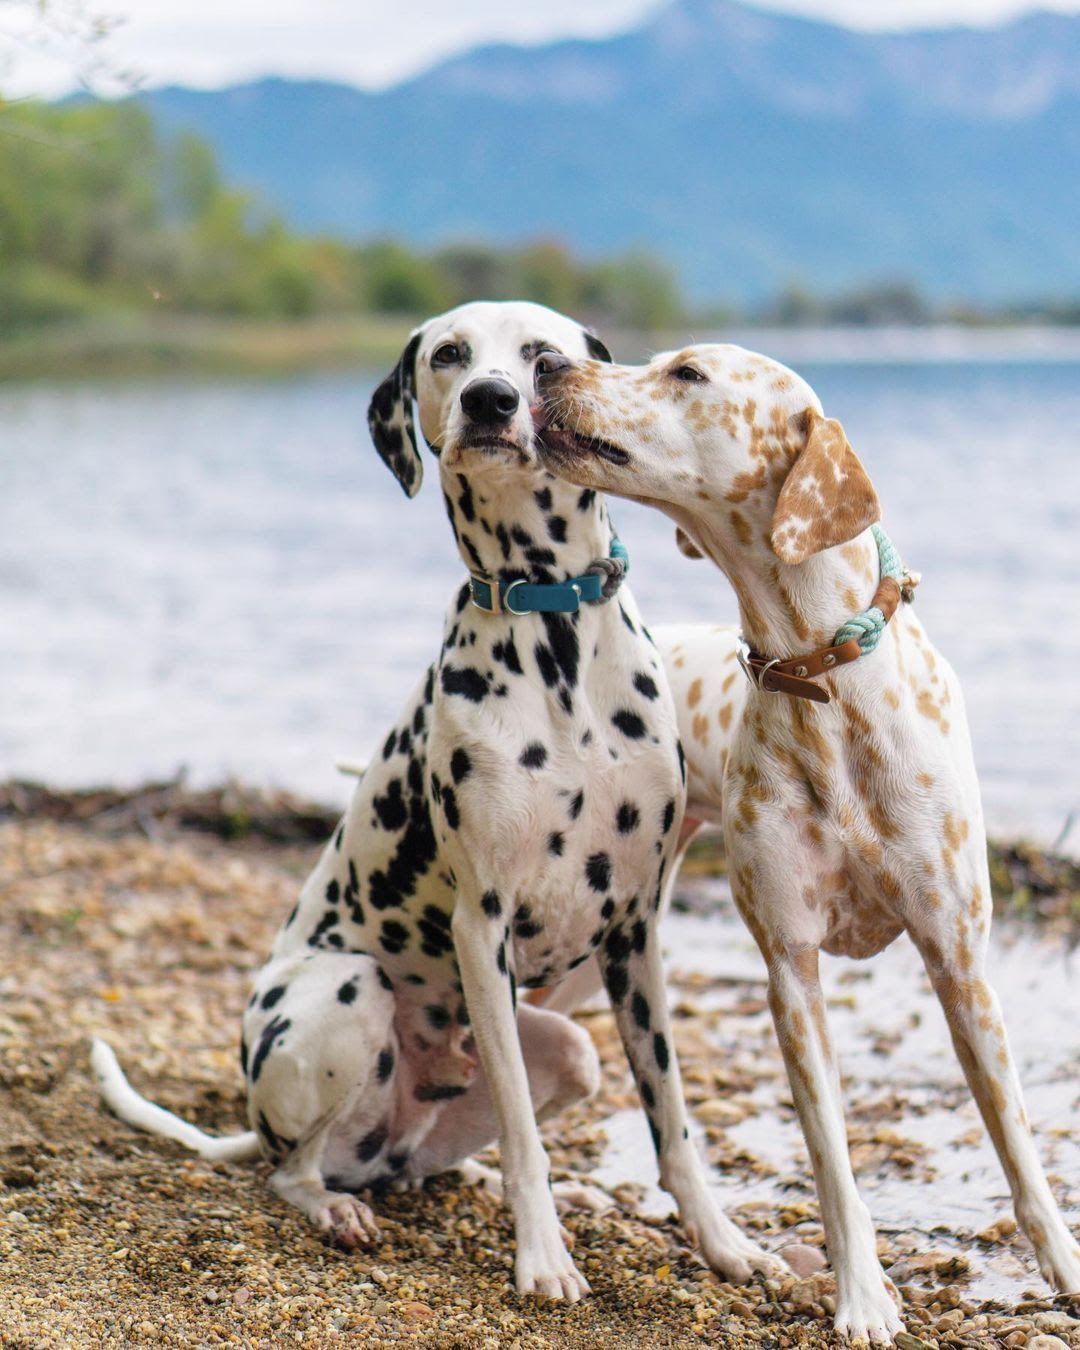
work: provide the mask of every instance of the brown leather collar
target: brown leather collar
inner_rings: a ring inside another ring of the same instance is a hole
[[[863,653],[858,641],[854,636],[841,644],[820,648],[806,655],[783,659],[767,657],[746,646],[738,652],[739,662],[753,685],[764,692],[780,692],[822,703],[830,702],[830,692],[813,682],[818,677],[857,660]],[[902,594],[900,585],[892,577],[882,577],[870,606],[881,610],[887,623],[894,614]]]

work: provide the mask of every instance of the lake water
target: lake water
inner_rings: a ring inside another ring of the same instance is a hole
[[[365,405],[380,371],[273,379],[240,378],[0,386],[0,777],[20,775],[72,786],[170,776],[183,765],[196,783],[233,775],[343,803],[351,785],[333,769],[339,756],[363,761],[382,740],[411,684],[436,650],[447,596],[462,576],[432,472],[418,499],[408,502],[368,444]],[[1080,350],[1074,339],[1059,348],[824,340],[780,335],[762,348],[794,362],[841,421],[879,488],[891,537],[910,566],[923,573],[919,613],[964,680],[989,826],[1050,841],[1080,802]],[[736,618],[732,597],[720,573],[678,555],[665,519],[618,502],[614,515],[632,555],[634,592],[649,621]]]

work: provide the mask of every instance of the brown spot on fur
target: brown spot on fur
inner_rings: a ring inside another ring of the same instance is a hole
[[[687,706],[692,709],[696,706],[702,697],[703,687],[703,683],[702,678],[698,677],[690,684],[687,694]]]

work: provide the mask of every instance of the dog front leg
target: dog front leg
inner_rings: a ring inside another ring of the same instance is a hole
[[[601,954],[601,967],[617,1023],[648,1119],[659,1162],[661,1184],[674,1196],[685,1231],[712,1269],[734,1282],[745,1283],[756,1269],[772,1276],[788,1273],[784,1263],[755,1245],[728,1219],[708,1185],[705,1167],[696,1145],[690,1140],[682,1084],[671,1031],[662,961],[655,925],[635,925],[630,936],[618,924],[608,932]]]
[[[458,898],[454,909],[452,931],[470,1021],[498,1122],[504,1196],[513,1216],[516,1241],[515,1277],[518,1293],[535,1293],[575,1302],[591,1290],[567,1252],[549,1183],[549,1165],[534,1117],[528,1079],[517,1026],[510,970],[509,930],[501,916],[493,918],[483,910],[480,890]]]
[[[826,1025],[816,948],[788,949],[780,939],[767,942],[766,958],[769,969],[768,998],[798,1116],[810,1155],[820,1204],[829,1258],[837,1280],[836,1330],[842,1334],[888,1344],[903,1329],[892,1286],[887,1281],[877,1257],[875,1233],[869,1211],[859,1195],[850,1162],[838,1074]]]

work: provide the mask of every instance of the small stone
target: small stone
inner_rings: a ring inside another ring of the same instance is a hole
[[[826,1264],[825,1254],[821,1249],[802,1243],[797,1243],[780,1248],[778,1254],[798,1277],[806,1278],[822,1270]]]
[[[1080,1319],[1075,1318],[1061,1311],[1049,1311],[1035,1314],[1034,1325],[1038,1331],[1050,1333],[1068,1333],[1080,1328]]]
[[[1069,1350],[1067,1343],[1057,1336],[1049,1334],[1039,1333],[1027,1339],[1025,1350]]]

